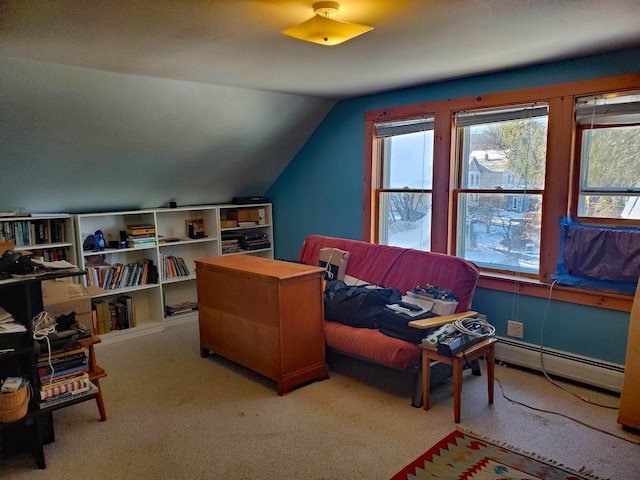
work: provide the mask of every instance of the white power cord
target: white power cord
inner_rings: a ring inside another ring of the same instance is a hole
[[[495,327],[486,321],[478,318],[462,318],[452,322],[453,326],[459,331],[468,335],[476,337],[489,337],[495,335]],[[466,325],[470,325],[473,324],[482,326],[485,331],[484,333],[479,333],[468,329]]]
[[[52,385],[55,371],[51,361],[51,348],[49,335],[56,332],[56,322],[54,317],[46,311],[43,311],[33,318],[32,322],[33,326],[33,338],[36,340],[46,340],[48,351],[48,363],[51,370],[49,384]]]

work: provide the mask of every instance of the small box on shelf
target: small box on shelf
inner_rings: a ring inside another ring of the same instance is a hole
[[[238,221],[236,220],[220,220],[220,228],[234,228],[238,227]]]
[[[244,208],[246,209],[229,210],[227,213],[227,218],[231,220],[236,220],[239,222],[254,222],[258,223],[260,219],[259,210],[258,208]]]

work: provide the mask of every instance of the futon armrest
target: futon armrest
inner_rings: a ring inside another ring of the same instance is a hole
[[[468,311],[464,312],[461,312],[445,315],[410,321],[408,324],[409,326],[420,329],[427,329],[437,327],[449,323],[453,322],[460,319],[466,318],[473,317],[477,315],[477,311]]]

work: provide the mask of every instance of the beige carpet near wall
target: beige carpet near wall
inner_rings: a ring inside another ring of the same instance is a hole
[[[450,382],[439,387],[431,393],[432,408],[428,412],[411,407],[412,376],[342,357],[335,358],[330,380],[311,383],[279,398],[273,382],[218,357],[199,358],[197,322],[171,327],[165,332],[98,348],[97,358],[110,375],[102,381],[108,420],[101,424],[95,402],[86,402],[54,413],[56,441],[45,447],[47,468],[39,471],[30,457],[13,458],[1,465],[0,477],[14,479],[261,479],[369,479],[387,479],[454,429]],[[627,480],[640,478],[640,447],[559,416],[532,410],[505,400],[497,383],[494,406],[487,406],[486,376],[474,377],[466,370],[463,384],[462,417],[460,427],[577,469],[583,468],[603,478]],[[616,423],[617,411],[592,406],[551,385],[543,376],[499,365],[495,371],[509,397],[536,407],[563,413],[595,427],[637,442],[640,436],[624,430]],[[569,386],[595,401],[617,404],[617,396]]]

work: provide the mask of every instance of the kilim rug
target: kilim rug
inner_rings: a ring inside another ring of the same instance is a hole
[[[517,452],[513,449],[476,436],[456,430],[440,441],[394,476],[390,480],[418,480],[427,479],[450,480],[532,480],[536,479],[551,480],[592,480],[597,478],[588,473],[574,472],[553,462],[547,461],[536,456]]]

